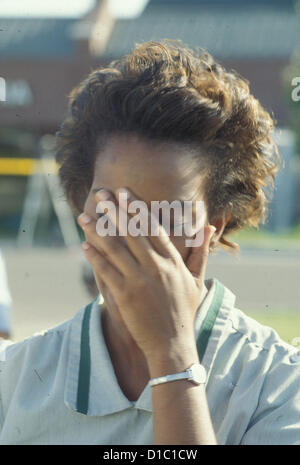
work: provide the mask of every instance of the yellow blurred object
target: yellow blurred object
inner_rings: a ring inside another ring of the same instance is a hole
[[[55,160],[50,158],[48,159],[38,160],[30,158],[0,158],[0,175],[27,176],[31,175],[35,172],[46,172],[50,174],[56,174],[58,171],[58,165]]]

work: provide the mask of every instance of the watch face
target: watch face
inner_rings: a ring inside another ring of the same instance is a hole
[[[201,384],[206,382],[206,373],[205,368],[201,365],[199,364],[195,364],[191,367],[193,378],[197,383],[201,383]]]

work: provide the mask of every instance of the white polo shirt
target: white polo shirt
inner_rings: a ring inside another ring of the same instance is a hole
[[[0,369],[0,444],[68,444],[153,445],[152,390],[148,383],[136,403],[129,401],[119,386],[102,332],[100,313],[99,297],[77,312],[73,318],[55,327],[16,343],[2,341]],[[208,292],[197,312],[195,323],[195,334],[200,361],[206,369],[208,376],[206,392],[213,425],[218,444],[300,444],[300,354],[296,348],[283,341],[273,329],[260,324],[235,307],[235,295],[216,278],[205,280]]]

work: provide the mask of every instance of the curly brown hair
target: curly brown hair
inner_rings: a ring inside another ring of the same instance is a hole
[[[131,53],[111,62],[108,67],[96,69],[70,93],[68,115],[57,133],[57,145],[56,160],[60,164],[59,175],[68,200],[72,208],[81,211],[93,180],[94,163],[95,157],[108,136],[118,133],[133,133],[152,142],[176,142],[190,148],[199,160],[199,172],[204,163],[206,173],[203,186],[204,198],[210,223],[229,210],[231,214],[219,242],[226,250],[239,250],[238,245],[224,238],[228,234],[248,226],[255,226],[266,221],[268,202],[271,198],[280,159],[277,147],[271,137],[274,120],[249,91],[249,82],[234,70],[227,71],[206,51],[200,48],[195,51],[185,46],[178,40],[165,39],[137,44]]]

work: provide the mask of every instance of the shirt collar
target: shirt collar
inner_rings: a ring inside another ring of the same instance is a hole
[[[64,395],[64,401],[68,407],[80,413],[90,416],[101,416],[118,412],[130,408],[134,408],[152,412],[152,389],[148,382],[136,403],[129,401],[120,388],[108,351],[102,330],[101,309],[102,296],[100,294],[89,304],[80,310],[71,321],[69,337],[68,357]],[[233,293],[215,278],[204,280],[208,291],[203,301],[198,308],[195,319],[195,335],[200,361],[205,368],[209,377],[212,365],[229,312],[234,307],[235,297]]]

